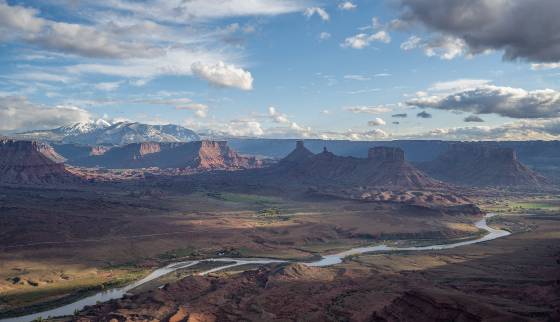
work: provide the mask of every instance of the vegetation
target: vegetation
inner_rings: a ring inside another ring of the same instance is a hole
[[[199,256],[200,254],[195,248],[191,247],[187,247],[183,248],[180,248],[169,251],[162,254],[158,255],[158,258],[165,261],[180,259],[185,258],[189,258]]]
[[[519,214],[523,213],[544,214],[551,214],[560,213],[560,199],[553,197],[548,198],[535,198],[519,200],[517,199],[508,199],[487,204],[483,206],[483,210],[490,212]]]
[[[276,204],[282,201],[277,197],[271,197],[252,194],[235,193],[221,192],[209,192],[206,196],[216,199],[229,202],[239,203],[254,204],[261,205]]]
[[[277,208],[266,208],[259,211],[258,210],[258,214],[259,216],[270,217],[275,217],[279,215],[280,215],[280,210]]]
[[[0,318],[46,310],[66,304],[95,293],[102,290],[112,288],[124,286],[143,277],[147,274],[147,270],[143,269],[135,268],[132,270],[126,270],[112,271],[112,277],[86,277],[73,280],[45,285],[39,287],[16,289],[2,294],[2,300],[9,309],[0,311]]]

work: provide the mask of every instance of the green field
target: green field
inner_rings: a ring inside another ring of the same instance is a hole
[[[281,198],[257,195],[253,194],[232,193],[224,192],[207,192],[208,197],[224,201],[237,203],[252,204],[265,205],[278,204],[283,200]]]
[[[40,288],[28,288],[10,291],[0,294],[3,304],[14,309],[0,311],[0,318],[10,316],[14,314],[21,314],[53,308],[76,300],[97,292],[107,289],[124,286],[142,278],[148,274],[149,270],[138,268],[131,268],[130,270],[120,269],[111,271],[115,274],[111,279],[91,276],[86,277],[61,283],[56,283]]]
[[[506,200],[499,202],[494,203],[490,205],[484,205],[483,208],[484,210],[489,212],[512,213],[526,213],[551,214],[560,213],[560,199],[533,199],[529,200]]]

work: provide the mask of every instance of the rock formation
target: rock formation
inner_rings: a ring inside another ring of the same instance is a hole
[[[21,141],[9,139],[0,139],[0,183],[19,184],[56,184],[77,181],[76,177],[67,172],[63,163],[64,158],[57,154],[49,145],[32,141]]]
[[[372,160],[379,161],[389,161],[400,162],[405,160],[405,155],[403,150],[399,148],[393,147],[375,147],[369,149],[368,154],[368,158]]]
[[[311,154],[299,140],[295,150],[279,163],[279,167],[291,174],[300,177],[305,183],[328,184],[340,184],[354,186],[369,186],[414,189],[443,187],[443,185],[417,169],[405,160],[404,152],[401,148],[387,147],[376,147],[369,150],[368,158],[342,157],[331,153],[325,148],[323,152],[315,155]]]
[[[516,152],[511,148],[504,148],[489,144],[483,143],[465,143],[452,144],[448,150],[436,159],[436,160],[422,164],[421,168],[436,178],[453,183],[458,184],[474,186],[539,186],[545,184],[545,178],[530,169],[518,160]]]
[[[253,157],[248,157],[242,156],[228,146],[226,141],[198,141],[193,144],[198,148],[198,152],[195,157],[191,162],[191,167],[199,169],[245,169],[259,167],[259,162]]]
[[[197,170],[229,170],[253,168],[257,167],[261,164],[254,158],[241,156],[229,147],[225,141],[195,141],[197,142],[179,143],[161,143],[157,142],[135,143],[119,147],[115,147],[99,155],[92,155],[86,158],[75,160],[75,165],[92,167],[97,166],[108,168],[126,168],[133,169],[154,167],[163,168],[185,168]]]
[[[416,290],[406,291],[402,296],[397,298],[389,305],[379,312],[375,312],[371,320],[374,322],[386,322],[415,321],[419,322],[428,321],[478,321],[489,320],[516,321],[517,319],[514,315],[476,301],[469,298],[463,295],[450,294],[449,292],[445,292],[430,290],[431,292],[423,292]]]
[[[341,264],[338,268],[314,268],[299,264],[292,264],[284,267],[271,266],[229,275],[190,276],[157,289],[88,307],[74,316],[72,321],[173,321],[370,321],[374,322],[489,321],[553,321],[556,315],[547,304],[557,303],[556,298],[548,300],[544,305],[536,299],[526,299],[523,293],[543,291],[546,287],[536,279],[524,280],[523,287],[511,282],[501,284],[500,271],[477,270],[478,275],[484,272],[486,278],[469,275],[470,279],[466,281],[461,280],[455,288],[445,285],[458,274],[453,265],[445,265],[440,273],[410,270],[400,274],[381,272],[379,266],[374,269]],[[528,268],[523,268],[522,273],[514,273],[521,278],[527,278]]]
[[[289,154],[281,160],[281,163],[285,165],[291,165],[291,166],[299,164],[306,161],[307,160],[314,156],[315,155],[304,146],[304,142],[302,140],[298,140],[297,142],[296,140],[296,148]]]

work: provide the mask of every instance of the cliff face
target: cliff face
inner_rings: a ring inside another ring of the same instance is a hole
[[[257,159],[241,156],[229,147],[225,141],[195,141],[197,142],[179,143],[162,143],[156,142],[136,143],[110,149],[102,154],[90,156],[76,161],[76,165],[93,167],[98,166],[108,168],[147,168],[151,167],[168,168],[184,168],[200,170],[214,170],[219,169],[226,170],[252,168],[261,166]]]
[[[106,153],[106,152],[110,150],[109,148],[101,146],[94,146],[96,147],[92,147],[89,153],[90,157],[92,155],[102,155]]]
[[[340,157],[326,150],[319,154],[310,156],[303,151],[309,151],[299,144],[293,152],[280,162],[280,166],[287,172],[297,176],[307,183],[326,184],[338,184],[354,186],[369,186],[413,189],[442,187],[441,183],[431,178],[417,169],[405,160],[404,152],[401,148],[385,147],[376,147],[369,150],[368,158]]]
[[[434,161],[423,164],[421,168],[438,179],[458,184],[477,186],[530,186],[534,185],[539,186],[546,183],[544,177],[533,171],[519,161],[516,153],[513,149],[500,147],[488,144],[478,143],[456,143]]]
[[[76,178],[66,171],[62,162],[64,159],[59,155],[48,145],[32,141],[20,141],[8,139],[0,139],[0,183],[21,184],[53,184],[67,182],[76,180]]]
[[[141,143],[139,149],[139,156],[142,157],[149,154],[161,152],[161,145],[157,143],[154,143],[149,142],[145,143]]]
[[[368,150],[368,159],[376,161],[383,161],[396,162],[405,160],[405,155],[403,150],[399,148],[393,147],[375,147]]]
[[[245,157],[240,155],[229,147],[225,141],[200,141],[195,144],[199,146],[197,155],[195,157],[191,166],[200,169],[245,169],[258,167],[260,164],[254,157]]]

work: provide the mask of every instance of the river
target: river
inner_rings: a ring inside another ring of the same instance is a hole
[[[76,310],[81,310],[86,306],[94,305],[99,302],[103,302],[120,298],[129,291],[141,285],[177,270],[187,268],[198,264],[202,261],[198,261],[177,262],[155,270],[150,274],[144,278],[127,286],[97,293],[93,295],[65,305],[46,311],[13,318],[1,319],[0,322],[28,322],[39,318],[43,318],[69,315],[73,315]],[[344,258],[348,256],[366,253],[376,252],[399,251],[420,251],[449,249],[458,247],[487,241],[507,236],[510,232],[503,230],[493,229],[487,225],[487,219],[496,215],[494,214],[488,214],[482,219],[476,222],[475,226],[480,229],[487,231],[487,234],[477,239],[454,243],[414,247],[393,247],[385,245],[379,245],[368,247],[363,247],[353,248],[343,252],[335,254],[322,256],[320,260],[313,262],[300,262],[308,266],[321,267],[329,266],[341,263]],[[203,275],[242,265],[251,264],[263,265],[273,263],[285,263],[286,261],[276,259],[258,258],[245,259],[237,258],[220,258],[205,259],[204,261],[221,262],[232,263],[226,265],[214,268],[198,273],[199,275]]]

